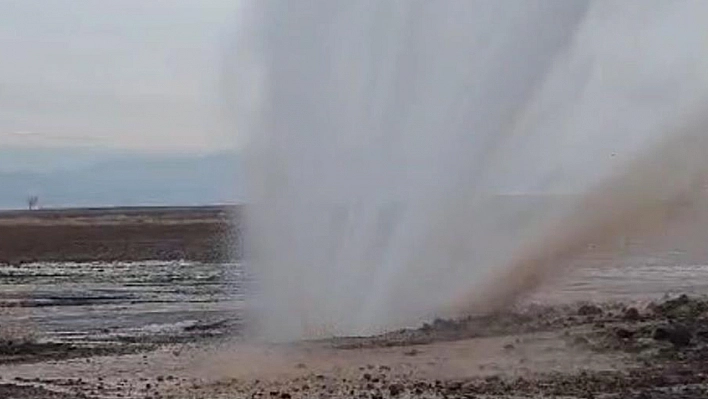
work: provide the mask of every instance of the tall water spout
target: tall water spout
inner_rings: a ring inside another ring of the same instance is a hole
[[[663,227],[676,200],[693,194],[706,169],[708,81],[708,2],[684,0],[584,1],[507,1],[253,0],[244,3],[230,74],[238,134],[245,140],[248,171],[247,262],[257,281],[249,303],[258,335],[274,340],[341,334],[368,334],[415,324],[441,313],[491,310],[512,302],[583,248],[586,243],[634,229]]]

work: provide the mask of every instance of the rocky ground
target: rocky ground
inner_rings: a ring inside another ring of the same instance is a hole
[[[679,296],[658,302],[634,306],[619,304],[580,304],[572,306],[530,306],[498,315],[457,320],[436,320],[417,329],[404,330],[367,338],[344,338],[282,346],[247,345],[233,340],[211,338],[185,344],[160,343],[152,346],[134,347],[122,353],[78,352],[65,358],[55,354],[71,352],[68,348],[3,345],[0,350],[0,397],[5,398],[292,398],[632,398],[641,399],[676,398],[708,398],[708,299]]]

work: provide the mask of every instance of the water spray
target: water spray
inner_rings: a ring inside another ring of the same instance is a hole
[[[237,129],[245,141],[248,172],[247,263],[256,280],[248,301],[254,334],[267,339],[286,340],[321,336],[370,334],[415,325],[437,315],[495,311],[511,304],[582,251],[588,243],[631,232],[659,230],[672,220],[673,211],[696,196],[706,170],[706,114],[708,101],[707,3],[698,1],[530,1],[520,2],[446,1],[314,1],[260,0],[244,3],[231,71]]]

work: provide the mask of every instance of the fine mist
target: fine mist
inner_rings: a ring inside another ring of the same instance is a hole
[[[331,0],[323,1],[253,0],[244,3],[228,77],[237,130],[245,142],[248,171],[247,264],[255,279],[248,303],[254,335],[265,339],[286,340],[336,335],[369,334],[416,324],[433,316],[494,311],[509,305],[594,242],[630,232],[650,232],[669,224],[675,211],[702,193],[708,151],[708,24],[708,3],[697,1],[425,1]]]

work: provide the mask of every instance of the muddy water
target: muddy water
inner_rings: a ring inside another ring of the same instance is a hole
[[[50,340],[121,340],[139,339],[147,336],[174,339],[187,338],[195,333],[218,332],[237,323],[241,302],[241,267],[237,264],[213,264],[182,262],[135,262],[131,263],[39,263],[0,267],[0,329],[9,325],[13,333],[24,332]]]

